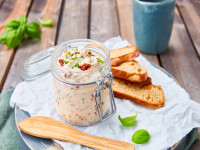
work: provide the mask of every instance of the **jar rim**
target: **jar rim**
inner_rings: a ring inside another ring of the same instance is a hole
[[[108,48],[102,43],[95,40],[87,39],[73,39],[75,40],[70,40],[66,42],[60,46],[55,49],[52,54],[52,62],[51,62],[55,68],[61,70],[65,71],[67,70],[61,67],[57,64],[57,60],[54,56],[57,49],[58,50],[62,48],[63,50],[63,48],[68,46],[69,45],[71,44],[69,43],[82,42],[88,42],[100,45],[101,46],[106,50],[106,55],[105,55],[106,57],[104,63],[99,65],[99,66],[94,68],[90,70],[80,71],[82,70],[78,71],[80,70],[71,71],[70,73],[88,73],[93,72],[100,69],[101,68],[107,64],[110,60],[110,52]],[[76,83],[63,80],[57,77],[52,69],[51,70],[51,71],[54,77],[60,81],[71,85],[84,85],[93,84],[97,82],[97,81],[82,83]],[[110,67],[109,70],[111,69]]]

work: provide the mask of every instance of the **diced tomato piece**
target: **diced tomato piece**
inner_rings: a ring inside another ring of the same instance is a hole
[[[84,63],[83,65],[79,66],[79,68],[83,71],[84,71],[90,68],[92,66],[89,64]]]
[[[61,66],[64,66],[64,61],[61,59],[59,59],[59,62]]]

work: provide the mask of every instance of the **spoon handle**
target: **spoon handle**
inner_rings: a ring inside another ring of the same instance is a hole
[[[78,130],[77,130],[66,124],[51,118],[47,117],[35,116],[37,117],[31,117],[26,119],[22,121],[18,124],[19,129],[20,129],[24,132],[31,135],[42,138],[59,140],[64,141],[70,142],[78,144],[83,145],[100,150],[133,150],[135,149],[133,145],[129,143],[117,140],[100,137],[87,134]]]

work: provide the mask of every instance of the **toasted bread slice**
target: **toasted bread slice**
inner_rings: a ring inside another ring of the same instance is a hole
[[[155,108],[164,106],[165,98],[164,93],[161,87],[162,86],[158,86],[151,84],[152,83],[147,80],[147,82],[137,83],[131,83],[121,79],[114,78],[112,87],[115,98],[116,97],[124,99],[128,99],[134,102],[135,102],[146,105],[146,106],[153,107]]]
[[[113,73],[114,77],[121,78],[119,79],[124,79],[131,82],[142,82],[147,80],[147,68],[139,65],[137,61],[134,61],[130,62],[125,62],[121,64],[120,65],[115,67],[111,67],[111,72]]]
[[[111,66],[117,66],[124,62],[131,61],[135,58],[139,56],[139,52],[137,48],[138,47],[132,46],[128,46],[126,47],[120,48],[118,49],[110,50],[111,64]]]

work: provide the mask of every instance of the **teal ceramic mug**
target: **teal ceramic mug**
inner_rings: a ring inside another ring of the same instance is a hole
[[[174,16],[175,0],[133,0],[133,9],[134,27],[134,31],[136,43],[137,46],[140,51],[143,52],[150,54],[158,54],[162,53],[167,49],[172,30]]]

